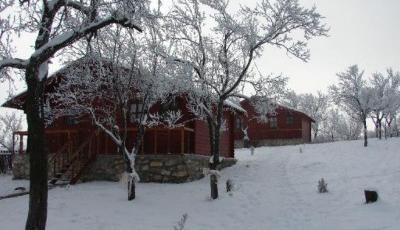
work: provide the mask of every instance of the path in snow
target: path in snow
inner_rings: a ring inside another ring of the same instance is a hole
[[[307,219],[306,214],[301,209],[302,203],[291,184],[289,180],[286,167],[289,159],[292,153],[284,153],[276,152],[277,148],[272,148],[268,149],[264,149],[262,153],[258,150],[256,154],[264,154],[253,158],[244,156],[238,166],[246,168],[237,171],[242,175],[236,177],[239,182],[240,189],[239,193],[243,196],[240,201],[244,204],[249,203],[250,208],[246,206],[244,207],[250,215],[249,218],[253,217],[258,224],[254,226],[254,229],[259,229],[259,226],[265,226],[265,229],[295,229]],[[246,170],[247,167],[247,173],[243,174]]]

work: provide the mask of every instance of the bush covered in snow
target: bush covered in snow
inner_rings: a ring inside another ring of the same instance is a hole
[[[321,178],[318,182],[318,192],[320,193],[324,193],[328,192],[327,186],[327,182],[326,184],[324,178]]]
[[[174,226],[174,230],[184,230],[186,221],[187,221],[188,215],[186,212],[185,214],[183,214],[181,218],[178,222],[177,225]]]

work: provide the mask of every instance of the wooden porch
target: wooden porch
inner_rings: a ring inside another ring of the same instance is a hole
[[[172,129],[162,128],[148,128],[145,132],[140,149],[140,154],[179,154],[192,153],[194,129],[186,127],[180,127]],[[116,145],[112,141],[106,134],[98,130],[92,129],[94,130],[64,129],[66,130],[46,130],[45,133],[47,139],[50,155],[55,153],[67,143],[68,145],[69,152],[71,152],[75,145],[82,141],[91,133],[98,132],[97,137],[92,144],[95,152],[107,154],[116,154],[118,153]],[[13,133],[13,148],[12,152],[15,154],[26,154],[26,140],[28,135],[28,131],[17,131]],[[136,135],[137,129],[135,128],[127,128],[128,136],[128,147],[133,147],[133,140]]]
[[[111,155],[119,154],[118,148],[106,134],[96,129],[69,129],[67,130],[46,130],[45,134],[49,151],[49,170],[51,178],[49,183],[54,184],[60,181],[67,181],[72,184],[76,183],[89,165],[96,160],[96,156],[100,154]],[[140,147],[140,155],[149,154],[155,155],[159,154],[163,155],[168,154],[185,154],[194,152],[194,129],[186,127],[173,128],[175,129],[157,128],[147,128]],[[26,140],[28,133],[27,131],[18,131],[13,133],[13,154],[26,154],[24,140]],[[127,129],[128,134],[127,147],[132,148],[137,131],[136,127]]]

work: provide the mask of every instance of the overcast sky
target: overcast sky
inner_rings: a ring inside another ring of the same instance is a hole
[[[392,67],[396,70],[400,70],[400,0],[300,0],[304,5],[308,6],[315,4],[319,12],[326,17],[326,21],[330,28],[329,37],[323,38],[318,38],[310,41],[309,46],[311,53],[311,59],[307,64],[293,58],[288,58],[284,51],[270,49],[266,51],[260,63],[265,71],[281,72],[290,77],[289,82],[289,87],[300,93],[311,92],[313,93],[319,90],[326,91],[328,85],[335,83],[336,79],[336,73],[343,71],[350,65],[357,64],[364,70],[367,78],[372,73],[378,71],[382,72],[388,67]]]
[[[257,61],[259,69],[265,73],[281,73],[289,77],[289,87],[300,93],[326,91],[327,87],[336,82],[336,73],[343,71],[352,64],[357,64],[365,71],[366,77],[377,71],[383,72],[388,67],[392,67],[396,70],[400,70],[400,0],[299,0],[302,5],[309,7],[315,4],[319,12],[326,17],[325,21],[330,28],[329,37],[316,38],[308,43],[311,51],[311,58],[309,62],[305,63],[287,55],[285,51],[272,48],[266,48],[263,57]],[[23,58],[30,54],[30,46],[34,43],[28,38],[20,39],[18,57]],[[4,102],[7,96],[8,85],[2,84],[0,90],[0,103]],[[231,0],[231,4],[254,4],[257,0]],[[60,66],[52,66],[51,70],[56,70]]]

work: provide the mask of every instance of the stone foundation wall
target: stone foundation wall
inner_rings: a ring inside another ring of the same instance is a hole
[[[99,180],[118,181],[121,175],[125,168],[123,160],[121,156],[117,155],[98,155],[95,162],[94,161],[82,176],[80,180],[84,181]],[[13,179],[29,179],[29,171],[30,167],[29,162],[29,155],[23,154],[25,155],[15,155],[15,158],[13,160]],[[51,178],[52,174],[49,168],[49,178]]]
[[[13,179],[25,179],[29,180],[29,174],[30,168],[29,159],[29,155],[27,154],[15,154],[14,157],[12,164],[13,165],[12,169],[13,175]],[[47,167],[50,167],[48,171],[48,177],[49,179],[53,177],[53,172],[50,165]]]
[[[125,164],[122,156],[118,155],[97,155],[96,159],[86,170],[82,176],[81,181],[105,180],[106,181],[119,181],[122,173],[125,171]]]
[[[14,157],[12,165],[13,165],[12,169],[13,175],[13,179],[29,179],[29,172],[30,168],[29,161],[29,155],[23,154],[24,155],[16,154]]]
[[[209,168],[209,157],[207,156],[194,155],[190,154],[186,154],[184,155],[144,155],[136,157],[136,168],[140,177],[142,182],[176,183],[182,183],[197,180],[203,177],[203,168]],[[236,163],[236,160],[232,158],[224,158],[224,159],[219,166],[220,169],[231,166]]]
[[[209,156],[205,156],[189,154],[184,155],[141,155],[136,158],[135,166],[142,182],[175,183],[182,183],[197,180],[203,177],[203,168],[209,168]],[[96,159],[86,170],[81,177],[81,181],[105,180],[108,181],[119,181],[121,175],[125,170],[125,164],[121,155],[98,155]],[[16,155],[13,162],[13,171],[14,179],[29,179],[29,155]],[[219,170],[233,165],[236,163],[236,159],[230,158],[224,158],[219,166]]]
[[[265,139],[263,140],[251,141],[251,145],[252,143],[255,147],[266,146],[275,146],[292,145],[303,144],[304,142],[302,138],[295,138],[293,139]],[[234,144],[235,148],[245,148],[243,140],[235,140]]]

